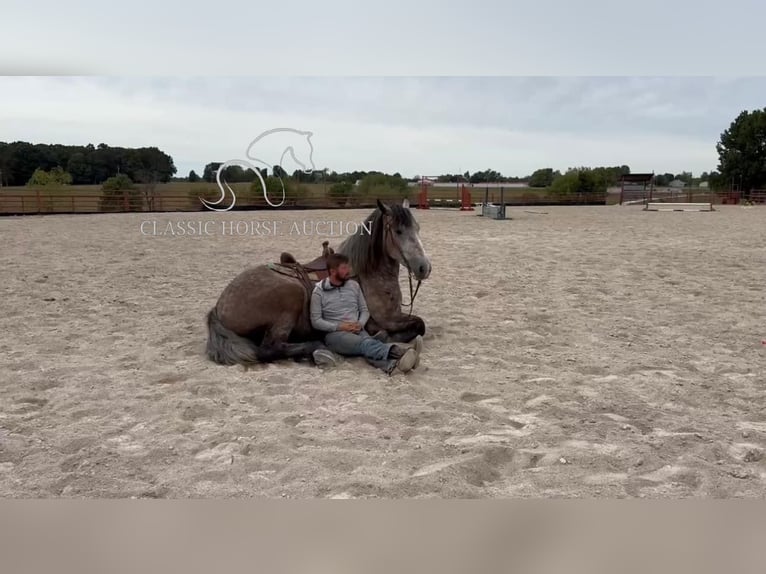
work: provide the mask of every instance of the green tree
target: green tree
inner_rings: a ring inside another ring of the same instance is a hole
[[[211,162],[206,165],[203,170],[203,175],[202,177],[205,182],[211,183],[216,182],[216,175],[219,167],[221,166],[222,162]]]
[[[199,182],[201,178],[200,177],[194,170],[191,170],[188,177],[188,181],[193,183],[195,182]]]
[[[45,171],[39,168],[34,171],[27,183],[27,185],[36,187],[43,186],[50,187],[68,185],[72,184],[72,175],[60,168],[62,167],[58,166],[53,168],[49,171]]]
[[[333,201],[344,206],[351,196],[353,189],[353,185],[349,182],[340,182],[332,185],[328,190],[328,197]]]
[[[136,188],[133,182],[125,173],[108,178],[102,185],[102,193],[100,203],[100,211],[120,211],[124,210],[133,211],[141,211],[143,206],[142,191]]]
[[[529,179],[528,186],[539,188],[542,187],[550,187],[556,178],[561,176],[560,171],[555,171],[551,168],[542,168],[544,169],[539,169],[534,172]]]
[[[719,163],[718,170],[723,180],[740,186],[746,193],[751,190],[760,188],[766,185],[766,108],[759,110],[741,112],[725,131],[721,135],[720,139],[716,146],[719,157]]]
[[[473,173],[468,180],[472,183],[489,183],[500,182],[504,180],[504,178],[501,173],[491,169],[486,169],[486,170]]]
[[[80,184],[88,184],[93,182],[93,170],[91,165],[88,161],[85,153],[77,151],[70,156],[66,165],[66,169],[72,176],[74,182]]]
[[[47,171],[37,168],[33,173],[29,180],[27,181],[26,185],[36,187],[43,186],[47,186],[50,182],[50,177]]]
[[[709,175],[708,180],[710,189],[718,191],[722,191],[728,187],[726,180],[716,171],[712,171]]]
[[[241,166],[237,165],[232,165],[226,167],[224,171],[222,179],[229,183],[245,182],[247,179],[245,171]]]
[[[607,185],[605,180],[596,173],[593,169],[581,167],[571,169],[561,176],[556,178],[550,188],[551,194],[562,199],[574,199],[578,196],[587,196],[588,199],[599,199],[606,196]]]
[[[401,177],[392,176],[377,172],[368,174],[361,179],[358,190],[358,194],[361,198],[368,199],[403,199],[409,197],[411,191],[407,181]]]
[[[606,187],[618,186],[622,175],[630,174],[630,170],[628,166],[615,166],[613,167],[597,167],[592,169],[593,175],[598,182]]]
[[[293,198],[296,192],[289,179],[283,179],[273,176],[264,177],[264,181],[266,188],[266,192],[268,199],[271,203],[276,205],[282,202],[284,189],[284,199],[286,204]],[[263,191],[263,187],[260,180],[256,178],[251,184],[248,190],[247,199],[255,205],[261,205],[265,206],[269,205],[264,196]]]
[[[90,144],[83,146],[71,146],[56,144],[33,144],[19,141],[10,143],[0,142],[0,168],[3,172],[4,183],[8,185],[24,185],[32,176],[36,169],[47,171],[59,166],[71,175],[73,184],[85,184],[102,183],[109,177],[121,172],[127,173],[131,178],[135,177],[133,169],[149,162],[154,164],[159,173],[159,181],[169,181],[176,170],[171,157],[156,148],[129,148],[111,147],[101,142],[97,147]]]
[[[274,165],[272,169],[273,175],[273,176],[284,179],[288,176],[287,172],[279,165]]]

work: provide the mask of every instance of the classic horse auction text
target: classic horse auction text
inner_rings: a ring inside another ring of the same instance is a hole
[[[318,221],[310,220],[286,222],[269,220],[231,221],[182,221],[170,220],[166,221],[150,220],[143,220],[140,225],[140,234],[150,236],[210,236],[217,235],[240,236],[248,235],[257,236],[303,235],[316,236],[333,236],[354,235],[360,233],[372,234],[371,222],[337,221]]]

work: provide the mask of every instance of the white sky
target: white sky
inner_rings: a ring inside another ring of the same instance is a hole
[[[115,146],[157,146],[173,157],[180,176],[194,169],[200,174],[206,162],[242,158],[249,143],[263,131],[283,126],[313,132],[314,167],[343,171],[376,169],[409,176],[495,169],[506,175],[525,176],[541,166],[564,170],[571,166],[629,165],[633,171],[679,172],[686,170],[697,174],[717,168],[717,139],[741,110],[766,106],[766,78],[725,79],[705,78],[525,78],[521,77],[447,78],[414,77],[348,78],[233,77],[223,78],[1,77],[0,82],[0,141],[76,144],[105,143]],[[255,156],[274,164],[289,141],[274,137],[270,147],[264,138]]]
[[[632,5],[606,0],[472,0],[389,0],[380,3],[357,0],[219,0],[212,4],[198,0],[134,0],[129,7],[92,0],[70,0],[64,9],[54,0],[5,0],[1,15],[0,72],[15,74],[76,74],[80,76],[0,76],[0,141],[157,146],[173,156],[180,176],[207,163],[242,157],[249,142],[265,129],[287,127],[313,131],[314,165],[340,171],[377,169],[409,176],[494,169],[506,175],[526,176],[538,168],[628,164],[633,171],[702,173],[717,168],[715,143],[740,111],[766,107],[766,77],[738,77],[764,70],[766,4],[759,0],[648,0]],[[258,148],[267,161],[282,152],[275,139],[272,149]]]

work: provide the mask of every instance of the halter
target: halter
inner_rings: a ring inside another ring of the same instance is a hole
[[[410,301],[409,305],[402,304],[402,306],[409,306],[409,311],[408,315],[412,316],[414,301],[420,287],[422,280],[417,280],[417,285],[413,293],[413,272],[409,263],[405,255],[398,242],[395,238],[395,234],[391,233],[392,230],[390,220],[386,219],[385,228],[389,234],[393,243],[402,259],[403,260],[408,271],[408,275],[410,295]]]

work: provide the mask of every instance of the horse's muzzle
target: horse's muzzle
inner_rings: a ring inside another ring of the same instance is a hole
[[[426,258],[422,258],[412,262],[412,268],[411,270],[414,276],[418,280],[423,280],[427,279],[430,275],[432,268],[430,261]]]

